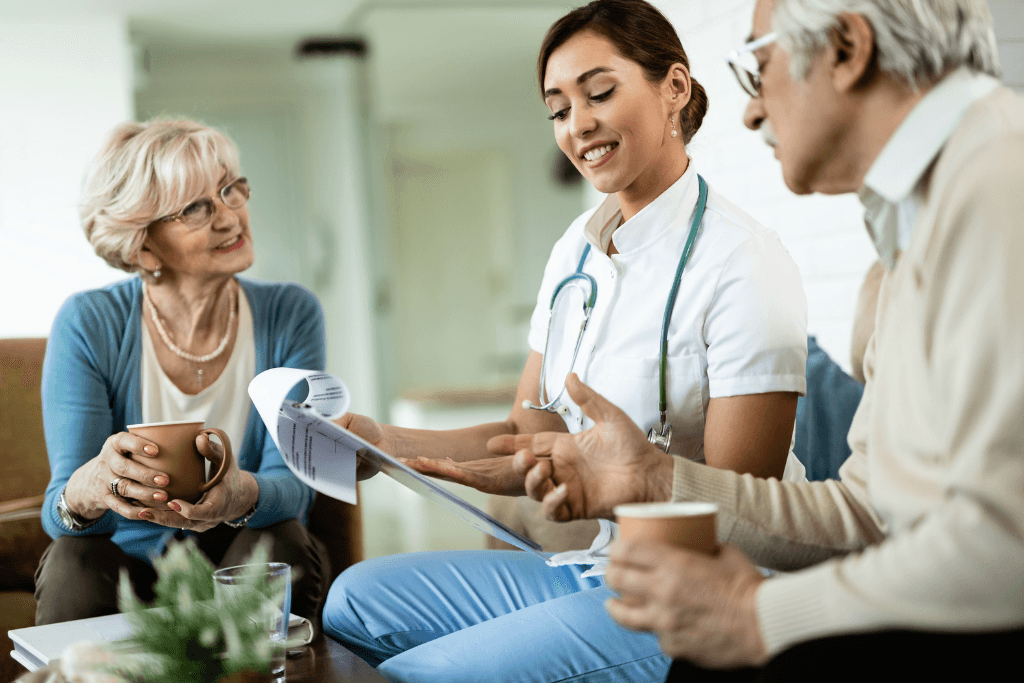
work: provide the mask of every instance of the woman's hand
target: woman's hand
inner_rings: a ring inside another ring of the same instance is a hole
[[[148,501],[167,501],[167,493],[161,489],[169,484],[168,474],[150,468],[145,465],[145,460],[159,454],[158,446],[147,439],[125,432],[108,436],[99,454],[77,469],[68,480],[64,495],[69,509],[79,516],[88,519],[97,519],[109,509],[128,519],[138,519],[140,508],[132,504],[128,499],[136,499],[144,504]],[[119,495],[114,495],[111,489],[111,483],[120,478],[117,489]],[[134,460],[127,456],[134,456],[141,460]]]
[[[387,444],[385,432],[381,425],[369,417],[352,413],[346,413],[333,421],[338,425],[358,436],[373,445],[390,454],[392,453]],[[357,480],[361,481],[370,478],[379,472],[379,468],[358,457],[357,462]]]
[[[259,493],[258,485],[251,473],[239,469],[236,459],[232,458],[223,479],[213,487],[194,505],[178,498],[167,503],[172,511],[148,508],[140,512],[139,517],[166,526],[201,532],[208,530],[223,522],[237,519],[246,515],[258,501]],[[224,456],[224,448],[210,439],[206,434],[200,434],[196,439],[196,445],[200,453],[213,463],[212,469],[217,469]]]
[[[477,460],[458,462],[448,459],[433,459],[421,457],[416,459],[402,459],[403,463],[423,474],[471,487],[486,493],[509,496],[521,496],[526,494],[523,475],[515,470],[512,456],[499,456]]]

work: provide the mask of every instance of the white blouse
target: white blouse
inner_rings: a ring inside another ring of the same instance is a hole
[[[243,290],[239,286],[238,311],[238,329],[231,355],[223,371],[213,383],[205,387],[196,395],[184,394],[167,376],[159,364],[147,326],[142,323],[142,373],[141,377],[142,415],[144,423],[172,421],[205,421],[205,426],[220,428],[227,434],[236,453],[242,442],[251,404],[247,389],[255,373],[255,350],[253,320],[251,310]]]
[[[807,304],[798,269],[776,235],[709,188],[706,210],[691,255],[683,273],[669,328],[667,375],[668,422],[673,428],[671,452],[703,463],[705,419],[710,398],[770,392],[805,392]],[[621,216],[616,195],[610,195],[600,206],[581,215],[556,244],[548,261],[531,322],[530,348],[544,354],[552,292],[561,281],[576,270],[586,244],[593,245],[582,270],[596,279],[598,296],[573,370],[590,386],[624,411],[644,432],[659,425],[659,360],[662,320],[680,256],[688,236],[698,197],[697,171],[692,159],[683,177],[619,228]],[[557,367],[569,364],[579,325],[555,318],[550,353],[561,354],[552,361]],[[564,393],[562,400],[571,411],[563,417],[570,432],[579,432],[593,424]],[[790,480],[804,479],[804,468],[791,452],[784,477]],[[561,391],[565,370],[545,378],[549,398]],[[613,240],[619,254],[607,256],[609,241]]]

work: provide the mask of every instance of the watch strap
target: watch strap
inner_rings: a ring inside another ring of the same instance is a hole
[[[82,531],[96,524],[102,517],[94,519],[86,519],[81,517],[72,511],[67,505],[65,490],[62,490],[57,503],[59,517],[66,527],[72,531]]]

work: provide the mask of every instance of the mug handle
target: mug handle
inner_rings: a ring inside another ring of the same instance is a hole
[[[199,434],[215,434],[220,438],[224,452],[222,460],[217,472],[204,484],[200,488],[200,492],[205,492],[209,490],[223,479],[233,458],[233,453],[229,438],[223,430],[216,428],[205,428]]]

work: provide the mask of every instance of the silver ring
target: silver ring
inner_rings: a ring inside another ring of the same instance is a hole
[[[123,497],[119,492],[117,488],[122,478],[117,478],[110,483],[110,489],[112,494],[119,497]]]

